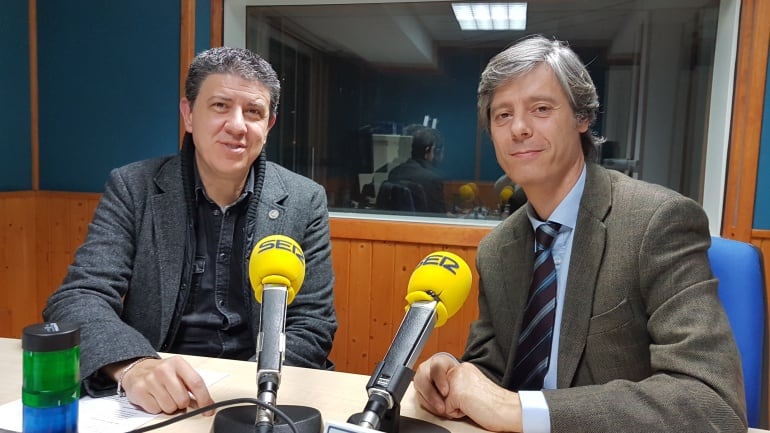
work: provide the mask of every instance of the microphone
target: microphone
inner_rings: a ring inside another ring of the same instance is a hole
[[[260,319],[260,327],[256,344],[258,399],[275,408],[281,378],[281,370],[285,355],[285,326],[287,307],[294,299],[304,280],[305,272],[305,258],[301,248],[293,239],[283,235],[270,235],[257,242],[249,261],[249,278],[257,301],[261,304]],[[273,412],[260,406],[257,412],[256,426],[269,426],[268,431],[272,429],[274,422]]]
[[[461,201],[466,202],[470,202],[475,199],[476,193],[471,183],[467,183],[458,187],[458,193]]]
[[[507,185],[500,191],[499,196],[501,203],[504,203],[508,201],[514,193],[514,187],[511,185]]]
[[[301,433],[318,433],[323,423],[320,412],[312,407],[291,405],[276,405],[278,389],[280,385],[282,365],[285,357],[286,343],[285,331],[287,308],[299,291],[305,276],[305,258],[301,247],[292,238],[282,235],[270,235],[258,241],[253,250],[248,265],[248,275],[256,300],[261,304],[259,329],[256,344],[258,400],[267,407],[259,406],[256,410],[256,419],[253,406],[236,406],[223,409],[216,414],[212,428],[212,433],[284,433],[291,430],[289,422]],[[286,415],[288,419],[275,419],[276,409]]]
[[[506,185],[499,193],[500,202],[499,211],[503,217],[507,217],[511,212],[511,206],[509,200],[513,196],[514,192],[514,187],[511,185]]]
[[[370,430],[395,431],[391,423],[397,423],[399,404],[414,375],[413,367],[434,327],[443,326],[449,318],[457,312],[466,300],[472,283],[472,277],[470,269],[464,260],[452,252],[438,251],[430,254],[420,261],[410,277],[405,299],[408,303],[405,316],[384,359],[377,366],[367,385],[368,401],[362,413],[351,416],[348,422]]]

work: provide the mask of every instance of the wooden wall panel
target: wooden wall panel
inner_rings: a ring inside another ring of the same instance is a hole
[[[752,230],[752,236],[751,243],[756,246],[762,251],[763,259],[763,263],[765,275],[766,299],[770,299],[770,230]],[[770,317],[770,302],[768,305],[768,317]]]
[[[41,312],[46,299],[60,283],[77,247],[84,239],[87,226],[99,197],[95,194],[62,194],[32,191],[20,193],[0,193],[0,288],[0,336],[19,338],[24,326],[41,320]]]
[[[372,275],[371,286],[371,302],[368,325],[370,329],[369,336],[369,361],[364,368],[367,373],[373,372],[377,362],[383,359],[387,349],[386,343],[392,340],[398,328],[398,323],[393,322],[393,313],[404,307],[394,294],[397,292],[391,288],[398,287],[395,283],[396,275],[396,251],[395,244],[387,242],[372,242],[372,262],[374,270],[391,269],[393,272],[379,272]]]
[[[722,236],[747,242],[751,241],[754,216],[758,163],[761,135],[763,106],[768,102],[764,100],[765,81],[768,70],[768,45],[770,41],[770,2],[766,0],[742,0],[741,5],[740,28],[739,33],[729,157],[726,183],[722,230]]]
[[[335,335],[335,340],[348,342],[349,338],[347,322],[343,322],[340,318],[347,317],[351,314],[349,308],[349,290],[350,284],[349,273],[350,263],[349,259],[350,247],[351,242],[347,240],[332,239],[332,259],[335,276],[335,286],[334,293],[336,313],[340,324]],[[338,364],[335,368],[340,369],[340,365],[347,366],[348,350],[347,344],[334,344],[330,356],[331,360]]]
[[[339,368],[345,371],[366,371],[369,361],[369,344],[370,324],[369,317],[371,305],[371,283],[374,272],[372,268],[372,247],[371,242],[361,241],[352,241],[349,259],[350,265],[349,270],[348,305],[348,317],[342,317],[341,324],[348,328],[348,354],[345,368]]]
[[[37,307],[35,287],[35,270],[37,265],[33,250],[35,229],[34,212],[35,201],[33,192],[22,192],[18,193],[0,193],[0,335],[16,338],[20,338],[23,327],[37,319]]]
[[[37,303],[40,313],[49,296],[61,283],[74,257],[74,252],[84,240],[87,233],[87,229],[101,194],[85,193],[72,193],[38,192],[36,203],[36,260],[46,271],[37,273]]]
[[[369,221],[332,218],[331,229],[336,278],[335,293],[339,325],[331,356],[338,370],[363,374],[371,374],[388,349],[405,315],[405,297],[409,279],[418,262],[432,252],[440,250],[451,251],[463,258],[472,269],[474,280],[468,299],[460,311],[443,326],[432,332],[417,362],[421,362],[436,351],[446,351],[458,356],[462,354],[468,333],[469,324],[477,317],[478,278],[475,269],[476,244],[491,228],[382,221]],[[337,264],[346,259],[348,264]]]
[[[219,47],[223,45],[223,30],[224,0],[211,0],[210,11],[211,15],[210,32],[210,47]]]

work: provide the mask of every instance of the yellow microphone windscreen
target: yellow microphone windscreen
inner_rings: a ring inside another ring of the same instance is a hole
[[[285,235],[270,235],[260,240],[255,246],[249,260],[249,278],[258,302],[262,303],[262,293],[266,284],[272,284],[286,286],[288,293],[288,303],[292,302],[296,294],[300,289],[305,277],[305,259],[303,251],[296,241]]]

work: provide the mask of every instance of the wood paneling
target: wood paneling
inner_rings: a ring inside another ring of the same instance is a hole
[[[185,94],[184,87],[188,69],[195,55],[195,13],[196,9],[195,0],[181,0],[180,17],[180,49],[179,90],[180,100]],[[179,120],[179,127],[180,147],[185,131],[185,126],[183,120],[180,115]]]
[[[39,99],[38,66],[37,39],[37,0],[29,0],[28,7],[29,33],[28,31],[29,47],[30,89],[30,130],[31,160],[31,184],[33,192],[39,190]]]
[[[764,100],[766,82],[768,70],[768,47],[770,43],[770,1],[762,0],[743,0],[741,4],[740,23],[729,155],[723,215],[722,236],[729,238],[752,243],[762,250],[766,275],[766,296],[770,297],[770,282],[767,277],[767,270],[770,263],[770,230],[754,230],[753,225],[756,196],[756,185],[761,134],[763,106],[769,102]],[[766,410],[770,411],[770,401]]]
[[[61,282],[74,256],[74,251],[84,240],[87,228],[99,198],[98,194],[35,192],[0,193],[0,336],[19,338],[24,325],[41,321],[41,314],[45,301]]]
[[[20,338],[23,326],[38,321],[35,270],[40,269],[34,253],[35,219],[35,200],[33,192],[23,192],[19,193],[0,193],[0,330],[2,336]]]
[[[331,355],[339,370],[370,375],[387,350],[404,316],[406,290],[411,273],[419,261],[433,251],[444,250],[456,253],[466,261],[473,271],[474,281],[469,297],[462,309],[442,327],[432,333],[418,362],[439,350],[449,352],[459,356],[463,351],[469,324],[477,315],[478,279],[474,267],[477,243],[491,229],[481,227],[384,221],[375,221],[339,218],[331,218],[331,228],[335,277],[335,304],[338,312],[339,328]]]
[[[760,142],[766,77],[767,72],[768,46],[770,42],[770,1],[762,0],[743,0],[741,8],[732,123],[722,231],[723,236],[747,242],[751,241]]]
[[[39,192],[36,196],[36,214],[34,218],[36,222],[36,261],[41,269],[37,274],[37,297],[38,317],[48,296],[60,285],[74,257],[74,252],[84,240],[86,235],[88,226],[101,194],[87,193],[71,193]]]
[[[770,230],[753,230],[752,233],[751,243],[757,247],[762,251],[763,259],[763,263],[765,274],[766,295],[766,299],[770,299],[770,275],[767,274],[770,270]],[[770,305],[768,305],[768,317],[770,317]]]
[[[224,0],[211,0],[211,6],[210,11],[211,15],[210,32],[210,47],[219,47],[223,45],[223,24],[224,4]]]
[[[331,226],[333,264],[336,278],[335,297],[339,326],[331,356],[338,370],[363,374],[371,374],[379,361],[383,358],[405,314],[405,295],[410,276],[419,261],[430,253],[439,250],[451,251],[463,258],[473,270],[474,280],[468,299],[457,315],[432,333],[418,361],[418,363],[437,351],[446,351],[459,356],[463,351],[469,324],[477,315],[478,278],[474,267],[477,243],[491,229],[479,227],[382,221],[370,221],[332,217]]]
[[[770,230],[752,230],[752,236],[751,243],[756,246],[762,251],[763,259],[763,263],[765,274],[766,298],[770,300],[770,275],[767,274],[770,270]],[[770,305],[768,305],[768,317],[770,317]]]

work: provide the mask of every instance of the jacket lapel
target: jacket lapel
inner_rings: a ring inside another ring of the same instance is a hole
[[[575,374],[585,346],[597,279],[605,251],[606,231],[604,220],[611,207],[611,184],[608,174],[598,165],[588,163],[586,181],[578,215],[574,236],[561,325],[557,380],[557,388],[565,388],[570,386]]]
[[[267,162],[265,170],[265,177],[260,195],[259,202],[251,205],[256,206],[256,212],[249,212],[256,220],[248,220],[246,226],[246,238],[244,256],[244,276],[249,280],[248,274],[250,258],[256,244],[264,237],[275,234],[286,234],[287,220],[285,201],[288,197],[288,189],[273,163]],[[259,331],[259,321],[261,306],[256,300],[255,296],[250,296],[253,313],[250,316],[250,326],[256,339]],[[251,282],[247,281],[248,292],[253,293]]]
[[[175,157],[161,169],[156,177],[155,181],[161,192],[151,197],[154,233],[158,240],[155,244],[158,250],[160,280],[161,316],[161,326],[160,330],[161,342],[168,331],[174,312],[180,285],[187,240],[187,227],[188,221],[184,196],[180,174],[180,157]],[[140,250],[136,254],[143,254]]]
[[[255,214],[257,220],[247,222],[247,250],[245,256],[247,261],[251,254],[251,251],[257,242],[266,236],[284,233],[286,225],[286,210],[285,202],[288,197],[288,189],[284,182],[284,179],[278,175],[276,167],[272,163],[267,163],[265,170],[265,178]]]

